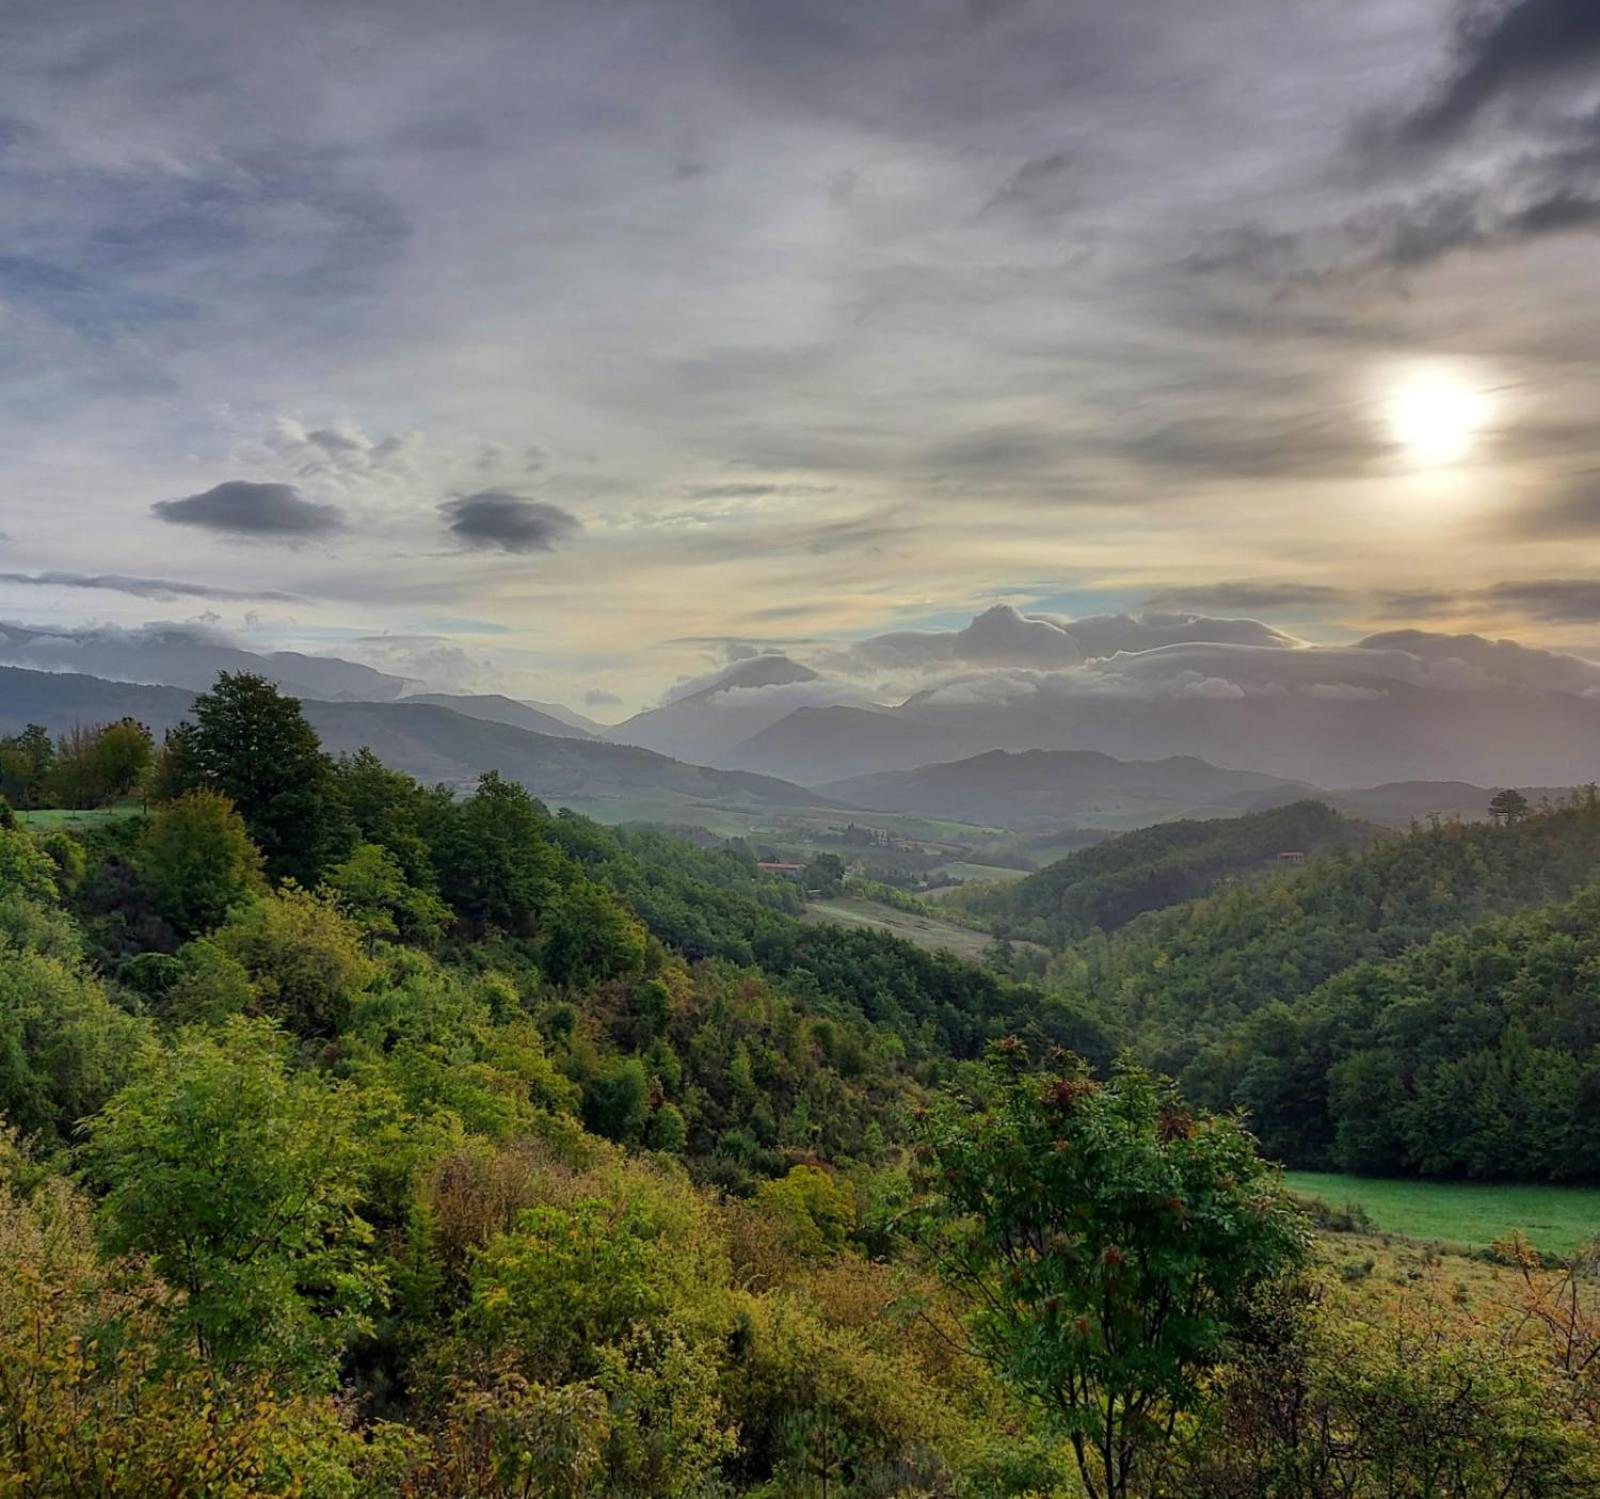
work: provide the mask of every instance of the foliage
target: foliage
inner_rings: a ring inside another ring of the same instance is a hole
[[[1283,1192],[1236,1119],[1191,1115],[1172,1087],[1125,1063],[1102,1085],[1077,1064],[1042,1076],[1026,1070],[1021,1049],[998,1047],[989,1074],[990,1099],[979,1113],[950,1103],[934,1114],[925,1138],[931,1206],[945,1222],[935,1247],[946,1277],[974,1301],[973,1330],[985,1358],[1047,1406],[1069,1434],[1090,1499],[1141,1492],[1165,1462],[1164,1444],[1181,1415],[1199,1405],[1204,1378],[1246,1326],[1254,1294],[1293,1270],[1304,1256],[1303,1231]]]
[[[354,997],[374,981],[378,971],[366,952],[359,927],[341,912],[336,902],[288,882],[239,910],[215,934],[215,946],[249,975],[255,1007],[301,1036],[330,1036],[345,1028]]]
[[[57,867],[35,838],[25,828],[15,826],[0,829],[0,893],[46,902],[53,901],[57,895]]]
[[[1592,1280],[1575,1257],[1570,1284],[1504,1246],[1527,1289],[1503,1318],[1373,1306],[1390,1277],[1365,1267],[1318,1295],[1289,1294],[1298,1231],[1235,1120],[1202,1118],[1136,1068],[1095,1083],[1119,1036],[1184,1068],[1185,1086],[1215,1103],[1250,1102],[1270,1140],[1306,1140],[1311,1151],[1454,1151],[1455,1170],[1524,1150],[1551,1172],[1572,1170],[1588,1147],[1595,809],[1564,809],[1478,830],[1428,829],[1309,865],[1287,881],[1233,886],[1052,953],[1028,949],[1052,987],[1019,983],[876,933],[802,924],[799,888],[761,872],[746,847],[699,848],[654,831],[604,829],[491,774],[466,796],[391,771],[368,751],[329,762],[294,704],[261,681],[226,679],[163,748],[149,784],[154,816],[87,820],[38,840],[0,820],[0,1107],[38,1154],[0,1142],[0,1494],[412,1496],[709,1496],[985,1499],[1077,1493],[1075,1434],[1090,1470],[1152,1495],[1577,1494],[1596,1464]],[[973,1060],[1012,1031],[1088,1057],[1049,1082]],[[0,790],[46,795],[61,747],[30,731],[0,745]],[[1238,827],[1145,840],[1129,867],[1223,856]],[[928,1097],[955,1085],[924,1123],[934,1171],[915,1194],[906,1146]],[[1071,1389],[1104,1402],[1113,1430],[1091,1437]],[[1287,1399],[1311,1424],[1283,1426]]]
[[[395,938],[427,947],[437,945],[452,917],[448,907],[429,889],[416,887],[407,878],[398,856],[382,844],[362,843],[342,862],[329,871],[325,885],[338,896],[341,906],[371,938]]]
[[[182,934],[196,934],[216,927],[231,909],[261,887],[261,857],[249,837],[244,822],[227,798],[213,791],[197,789],[163,806],[149,825],[138,850],[137,864],[162,915]]]
[[[375,1301],[382,1282],[369,1254],[370,1231],[357,1212],[363,1164],[353,1136],[351,1096],[313,1074],[289,1072],[280,1035],[266,1022],[234,1019],[216,1033],[181,1031],[168,1046],[150,1046],[138,1058],[131,1081],[90,1124],[89,1166],[106,1191],[98,1215],[110,1250],[148,1253],[154,1268],[186,1297],[171,1319],[176,1333],[192,1340],[197,1355],[221,1371],[238,1365],[285,1371],[319,1384],[330,1376],[336,1353]]]
[[[336,794],[332,760],[325,754],[297,702],[264,678],[246,673],[223,673],[211,691],[195,698],[193,723],[184,727],[181,742],[185,767],[201,786],[226,796],[236,807],[274,876],[291,876],[309,886],[354,843],[350,821]]]
[[[281,1393],[256,1376],[220,1382],[206,1365],[171,1347],[164,1334],[177,1299],[138,1259],[105,1260],[95,1251],[88,1204],[58,1176],[30,1186],[28,1164],[1,1138],[0,1207],[0,1396],[0,1495],[92,1495],[116,1499],[171,1493],[210,1499],[294,1492],[310,1499],[374,1499],[396,1492],[413,1463],[417,1444],[399,1426],[376,1424],[360,1435],[350,1428],[347,1415],[329,1398]]]
[[[110,1001],[103,986],[72,957],[55,955],[0,939],[0,1117],[26,1134],[68,1139],[77,1121],[97,1111],[120,1085],[145,1026]]]
[[[1246,1107],[1268,1153],[1295,1166],[1488,1177],[1509,1169],[1557,1181],[1594,1179],[1586,1122],[1593,1115],[1595,1035],[1589,1023],[1591,897],[1581,893],[1600,867],[1600,806],[1582,802],[1509,823],[1440,826],[1381,841],[1359,858],[1343,854],[1315,860],[1287,884],[1243,886],[1136,920],[1110,937],[1090,936],[1058,959],[1057,980],[1071,1005],[1091,1010],[1147,1064],[1177,1076],[1186,1094],[1208,1108]]]
[[[1095,930],[1114,931],[1146,912],[1162,909],[1206,894],[1225,878],[1271,869],[1282,851],[1308,853],[1357,848],[1371,840],[1374,830],[1343,818],[1322,803],[1306,801],[1234,818],[1171,821],[1117,836],[1073,853],[1018,881],[961,892],[957,903],[991,921],[998,936],[1028,938],[1058,948]]]

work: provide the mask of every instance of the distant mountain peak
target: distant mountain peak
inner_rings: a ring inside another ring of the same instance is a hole
[[[788,685],[819,680],[818,672],[782,654],[773,653],[760,655],[736,662],[696,689],[674,698],[676,702],[701,701],[731,690]]]

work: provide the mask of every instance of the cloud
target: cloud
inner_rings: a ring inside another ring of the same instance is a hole
[[[439,507],[452,535],[469,546],[496,549],[513,553],[548,552],[578,532],[582,526],[576,517],[552,503],[528,499],[504,491],[487,490],[452,501]]]
[[[1395,133],[1399,139],[1417,145],[1438,145],[1459,138],[1493,103],[1536,89],[1561,76],[1580,76],[1600,58],[1600,9],[1590,0],[1516,0],[1512,3],[1462,6],[1452,69],[1428,100],[1400,121]]]
[[[833,492],[834,486],[779,482],[727,482],[690,487],[686,492],[693,499],[711,501],[768,498],[782,496],[814,496]]]
[[[957,664],[1059,668],[1121,653],[1148,651],[1170,645],[1195,641],[1254,646],[1275,650],[1294,646],[1295,640],[1255,620],[1219,619],[1194,614],[1147,612],[1139,616],[1119,615],[1090,616],[1074,619],[1055,615],[1025,614],[1008,605],[996,605],[956,631],[901,631],[867,638],[823,657],[832,668],[860,675],[901,671],[926,672]]]
[[[583,693],[583,700],[586,706],[599,708],[618,706],[624,701],[618,694],[602,688],[590,688]]]
[[[1499,583],[1481,591],[1478,596],[1489,603],[1513,607],[1536,619],[1558,622],[1587,622],[1600,620],[1600,583],[1591,579],[1537,579]]]
[[[933,445],[924,455],[924,464],[937,474],[964,479],[1007,479],[1053,471],[1069,459],[1075,446],[1060,429],[1037,424],[1010,424],[971,431]]]
[[[1183,604],[1207,608],[1250,610],[1332,606],[1348,601],[1350,594],[1344,589],[1309,583],[1240,581],[1168,587],[1151,595],[1146,603],[1157,608]]]
[[[291,484],[231,480],[197,495],[154,503],[152,513],[159,519],[174,524],[198,527],[241,537],[270,538],[301,538],[332,533],[342,529],[345,520],[338,507],[306,501]]]
[[[1482,681],[1577,693],[1600,683],[1600,665],[1569,654],[1530,647],[1508,639],[1492,640],[1477,634],[1448,634],[1407,629],[1375,634],[1357,642],[1355,649],[1380,653],[1390,660],[1408,658],[1437,666],[1466,668]],[[1497,585],[1476,595],[1509,601],[1520,592],[1523,608],[1542,600],[1547,608],[1583,609],[1585,589],[1593,590],[1595,585],[1580,581],[1549,581]],[[1560,616],[1566,618],[1597,618],[1599,613]]]
[[[1276,418],[1256,416],[1184,419],[1121,442],[1118,450],[1143,463],[1202,477],[1251,478],[1338,476],[1364,470],[1391,450],[1367,427],[1343,414],[1295,412]]]
[[[164,579],[110,574],[89,574],[66,571],[47,571],[34,574],[15,572],[0,573],[0,583],[7,584],[112,591],[149,599],[164,600],[187,597],[224,601],[306,602],[302,596],[270,589],[236,589]]]
[[[1499,248],[1553,236],[1583,231],[1600,225],[1600,197],[1558,180],[1532,163],[1524,163],[1506,180],[1481,189],[1455,189],[1435,192],[1415,201],[1387,204],[1351,219],[1344,228],[1354,245],[1361,247],[1365,264],[1403,271],[1419,268],[1461,252]]]
[[[1384,618],[1416,618],[1456,612],[1461,608],[1462,594],[1455,590],[1430,588],[1409,589],[1380,589],[1373,596],[1374,606]]]
[[[989,201],[983,212],[1018,214],[1049,222],[1083,201],[1086,165],[1076,152],[1056,151],[1029,159],[1022,164]]]
[[[357,637],[345,643],[343,649],[350,658],[380,670],[438,690],[457,691],[479,688],[487,689],[497,684],[497,674],[492,664],[462,649],[447,637],[431,634],[397,634]]]
[[[1515,512],[1512,529],[1529,534],[1554,536],[1595,534],[1600,531],[1600,469],[1569,476],[1556,484],[1554,500]]]

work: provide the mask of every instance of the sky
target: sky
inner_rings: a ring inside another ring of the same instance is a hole
[[[612,718],[751,648],[844,659],[858,642],[897,632],[953,630],[998,603],[1063,619],[1149,610],[1243,617],[1328,646],[1399,628],[1475,632],[1600,658],[1600,8],[1590,0],[1118,0],[372,0],[7,0],[0,21],[0,621],[67,629],[186,621],[254,647],[335,652],[441,686],[558,699]]]

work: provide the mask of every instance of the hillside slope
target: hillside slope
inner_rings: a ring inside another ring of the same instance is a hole
[[[1280,808],[1236,818],[1168,822],[1114,837],[1073,853],[1014,883],[979,887],[959,894],[959,904],[992,922],[996,934],[1061,946],[1094,930],[1115,931],[1141,914],[1202,896],[1223,879],[1274,868],[1283,853],[1314,854],[1337,848],[1358,848],[1372,841],[1377,829],[1346,819],[1321,802],[1301,800]]]

